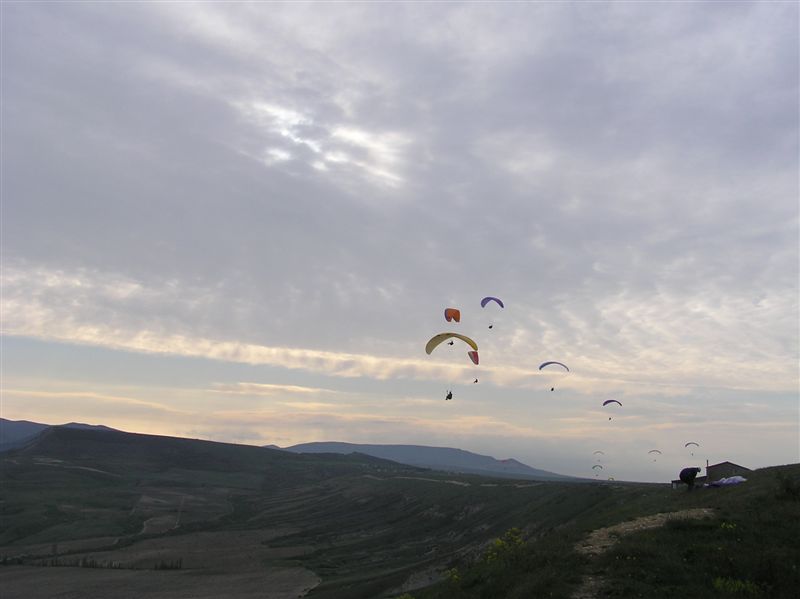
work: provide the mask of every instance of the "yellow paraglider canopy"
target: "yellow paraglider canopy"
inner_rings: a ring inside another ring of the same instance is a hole
[[[427,342],[425,349],[427,354],[431,354],[434,349],[443,342],[453,337],[460,339],[469,345],[474,351],[478,351],[478,347],[475,341],[468,337],[457,333],[445,332],[446,333],[441,333],[434,336]]]

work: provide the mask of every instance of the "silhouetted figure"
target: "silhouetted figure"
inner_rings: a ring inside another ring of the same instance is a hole
[[[493,328],[493,325],[489,325],[488,328],[491,329]]]
[[[477,378],[473,381],[473,384],[477,384],[479,382]]]
[[[447,400],[451,400],[453,396],[452,391],[448,391],[445,399]]]
[[[454,345],[454,341],[452,340],[448,342],[448,345],[452,345],[450,346]]]
[[[554,391],[554,387],[551,387],[550,391],[553,392]]]
[[[682,482],[688,485],[688,491],[693,490],[696,476],[702,469],[695,467],[691,467],[689,468],[685,468],[680,472],[679,477]]]

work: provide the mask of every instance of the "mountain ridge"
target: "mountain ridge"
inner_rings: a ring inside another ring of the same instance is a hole
[[[49,428],[59,426],[70,428],[88,430],[117,431],[119,430],[103,425],[98,425],[75,422],[56,425],[47,424],[24,420],[15,421],[4,418],[0,418],[0,452],[24,446],[31,441],[38,435]]]
[[[343,442],[311,442],[282,448],[283,450],[298,453],[361,453],[407,465],[445,471],[508,478],[519,478],[544,481],[577,481],[581,479],[531,467],[513,458],[499,460],[493,457],[480,454],[457,448],[402,444],[359,444]]]
[[[414,467],[449,472],[506,478],[516,478],[529,480],[574,482],[584,480],[532,467],[514,458],[499,459],[457,448],[406,444],[363,444],[327,441],[299,444],[284,448],[271,444],[258,447],[295,453],[321,453],[346,454],[357,453]],[[73,422],[59,425],[52,425],[23,420],[17,421],[0,418],[0,452],[24,447],[48,429],[60,427],[73,429],[112,432],[124,432],[104,425]]]

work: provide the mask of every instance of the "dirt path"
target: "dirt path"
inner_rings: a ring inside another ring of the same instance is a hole
[[[714,515],[713,509],[707,508],[697,508],[675,512],[660,513],[635,519],[612,526],[595,530],[588,535],[585,539],[577,544],[575,550],[591,558],[601,555],[611,548],[620,536],[663,526],[669,519],[697,519]],[[598,574],[587,574],[577,592],[573,595],[573,599],[596,599],[603,582],[603,577]]]

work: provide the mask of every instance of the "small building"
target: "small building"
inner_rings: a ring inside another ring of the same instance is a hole
[[[709,483],[710,482],[716,481],[722,478],[726,478],[734,476],[745,476],[752,472],[750,469],[728,461],[727,461],[706,467],[706,477]]]

